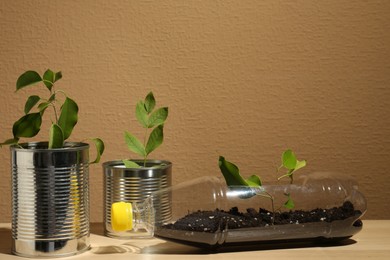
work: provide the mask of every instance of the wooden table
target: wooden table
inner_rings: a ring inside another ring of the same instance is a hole
[[[326,259],[340,259],[344,260],[349,259],[390,259],[390,220],[364,220],[363,230],[350,239],[344,241],[340,244],[336,245],[321,246],[317,245],[294,245],[284,244],[283,246],[277,245],[260,246],[252,247],[228,248],[222,251],[214,252],[205,251],[197,248],[178,244],[157,239],[133,240],[121,240],[105,237],[103,234],[102,224],[91,224],[91,250],[82,254],[70,257],[64,258],[69,260],[78,259],[116,260],[159,259],[163,260],[182,259],[188,260],[193,259],[232,259],[236,260],[241,259],[257,259],[261,260],[280,259],[313,259],[317,260]],[[11,254],[11,235],[10,224],[0,224],[0,260],[24,259]]]

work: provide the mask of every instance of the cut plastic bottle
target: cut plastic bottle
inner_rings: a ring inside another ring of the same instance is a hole
[[[118,232],[126,232],[139,229],[146,230],[149,235],[181,243],[204,247],[216,247],[227,244],[283,242],[292,240],[303,241],[316,241],[341,240],[351,237],[362,229],[362,223],[360,219],[366,211],[366,199],[358,190],[356,182],[349,178],[342,178],[326,173],[315,173],[301,176],[295,180],[296,184],[284,184],[266,185],[259,187],[235,186],[227,187],[224,181],[215,177],[204,177],[185,182],[154,193],[144,201],[139,203],[117,202],[112,205],[111,214],[112,229]],[[155,212],[152,199],[162,195],[171,197],[172,205],[172,219],[163,221],[155,218]],[[286,209],[287,201],[293,202],[293,209],[290,203]]]

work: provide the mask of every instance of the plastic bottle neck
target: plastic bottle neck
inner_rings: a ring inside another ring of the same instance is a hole
[[[120,202],[116,202],[112,204],[111,209],[111,221],[112,229],[117,232],[121,232],[132,231],[136,232],[139,230],[143,230],[152,235],[154,231],[154,210],[151,197],[140,203]]]

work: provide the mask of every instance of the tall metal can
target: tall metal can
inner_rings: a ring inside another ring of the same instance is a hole
[[[28,143],[11,146],[12,184],[12,225],[13,253],[20,256],[29,257],[61,257],[73,255],[86,251],[90,248],[89,209],[89,145],[84,143],[66,143],[64,148],[52,149],[47,149],[48,145],[45,141],[44,142]]]
[[[168,161],[154,160],[147,160],[146,167],[136,168],[126,168],[122,161],[108,161],[103,164],[104,178],[104,231],[106,236],[123,239],[140,238],[147,238],[152,236],[147,227],[129,231],[119,232],[112,230],[111,225],[111,205],[115,202],[125,201],[126,202],[141,202],[148,198],[151,194],[165,188],[171,187],[172,179],[172,163]],[[172,217],[171,208],[171,197],[168,192],[159,196],[153,196],[153,204],[156,211],[155,216],[156,220],[163,220],[168,221]],[[133,160],[142,166],[143,160]]]

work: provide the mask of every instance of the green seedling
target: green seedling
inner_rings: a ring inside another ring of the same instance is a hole
[[[262,182],[260,177],[256,175],[252,175],[246,179],[241,176],[239,169],[235,164],[228,161],[221,155],[219,158],[219,167],[228,186],[239,186],[258,187],[262,187]],[[282,163],[278,170],[284,167],[288,170],[286,174],[278,178],[278,181],[284,177],[290,177],[290,183],[294,182],[293,181],[293,176],[295,171],[306,166],[306,160],[298,161],[294,153],[289,149],[284,151],[282,155]],[[273,221],[275,218],[275,211],[276,213],[274,202],[275,200],[273,195],[268,192],[264,189],[262,189],[255,195],[258,195],[270,199],[273,215]],[[293,209],[295,206],[294,202],[290,195],[291,194],[286,193],[287,201],[282,205],[288,209]]]
[[[146,164],[148,155],[162,144],[164,135],[163,132],[164,124],[168,116],[168,107],[162,107],[155,110],[156,101],[152,92],[149,92],[145,98],[145,100],[141,100],[137,103],[136,108],[136,117],[138,121],[145,130],[145,133],[142,142],[135,136],[127,131],[125,131],[124,135],[125,141],[127,145],[129,150],[137,154],[143,158],[143,167],[146,167]],[[141,166],[133,161],[129,160],[122,160],[127,168],[140,168]],[[149,135],[147,134],[151,131]]]
[[[222,156],[220,156],[219,159],[219,167],[224,177],[226,182],[229,187],[240,186],[256,187],[260,187],[262,186],[262,182],[259,176],[255,175],[250,176],[248,179],[244,179],[241,175],[238,167],[233,163],[228,161]],[[264,190],[261,190],[261,192],[255,194],[260,196],[265,197],[271,200],[272,211],[274,215],[275,214],[274,203],[274,198],[271,194]]]
[[[35,85],[42,82],[42,86],[46,88],[49,93],[47,98],[43,98],[37,95],[32,95],[28,97],[24,107],[24,115],[13,124],[13,138],[7,140],[0,144],[0,146],[5,145],[18,145],[21,138],[30,138],[35,136],[40,132],[43,116],[48,109],[53,109],[53,115],[51,119],[51,124],[48,133],[48,148],[51,149],[64,147],[65,140],[69,138],[74,128],[78,121],[78,106],[76,102],[67,95],[64,91],[55,89],[55,83],[62,78],[62,72],[53,72],[49,68],[41,77],[36,71],[27,71],[20,75],[16,83],[16,92],[26,87]],[[95,144],[97,151],[97,158],[91,163],[96,163],[100,161],[101,156],[104,151],[104,144],[102,140],[98,138],[94,138],[90,140]]]
[[[278,180],[279,180],[286,177],[290,178],[290,182],[292,185],[294,177],[294,173],[298,170],[306,166],[306,160],[298,161],[294,153],[291,149],[287,149],[289,150],[284,151],[282,155],[282,163],[280,167],[278,168],[278,172],[283,168],[287,169],[287,173],[279,177]]]

